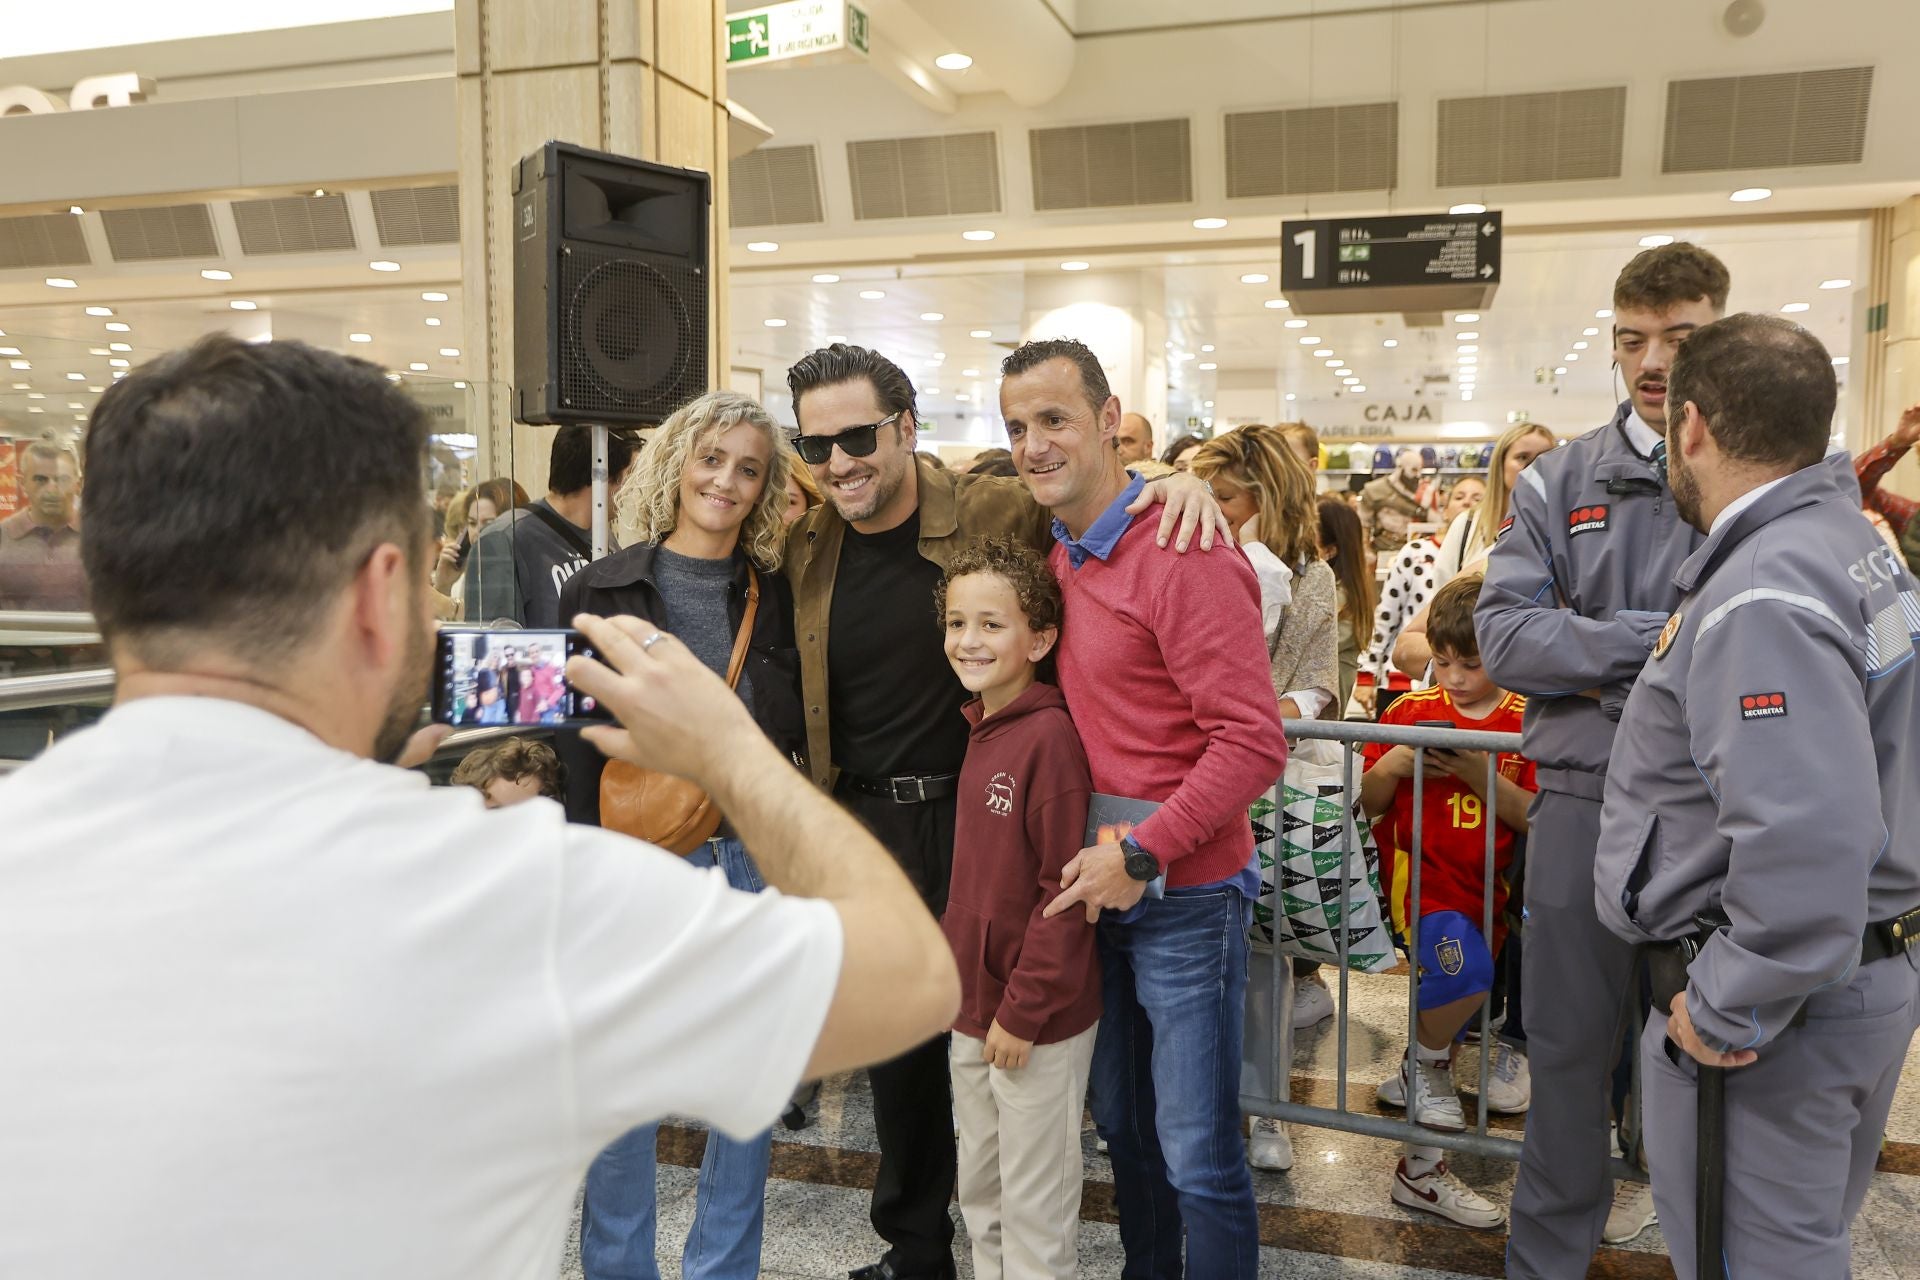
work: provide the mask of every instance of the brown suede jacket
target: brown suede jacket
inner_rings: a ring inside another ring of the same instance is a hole
[[[809,511],[789,529],[785,571],[794,591],[796,641],[799,649],[809,762],[816,783],[830,789],[835,779],[829,727],[828,628],[834,586],[846,524],[829,501]],[[986,536],[1018,536],[1044,555],[1051,546],[1051,515],[1033,500],[1022,481],[1015,478],[959,475],[917,460],[921,556],[944,569],[971,542]],[[928,643],[938,643],[938,633],[929,622]]]

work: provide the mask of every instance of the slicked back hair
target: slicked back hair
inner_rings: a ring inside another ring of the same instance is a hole
[[[1089,404],[1096,416],[1112,394],[1109,382],[1098,359],[1090,349],[1077,340],[1066,338],[1031,340],[1017,348],[1003,360],[1001,370],[1003,377],[1012,377],[1029,371],[1051,360],[1064,359],[1073,364],[1078,371]]]

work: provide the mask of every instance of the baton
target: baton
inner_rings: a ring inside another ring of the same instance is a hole
[[[1697,1072],[1696,1106],[1696,1277],[1700,1280],[1723,1276],[1723,1203],[1725,1183],[1726,1135],[1726,1068],[1700,1065]]]

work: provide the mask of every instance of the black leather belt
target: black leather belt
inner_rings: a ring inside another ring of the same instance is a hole
[[[1654,1006],[1669,1014],[1672,996],[1686,989],[1689,979],[1689,966],[1717,928],[1703,927],[1700,933],[1676,941],[1651,944],[1646,949]],[[1861,966],[1902,954],[1920,945],[1920,907],[1890,920],[1868,924],[1862,933]],[[1789,1024],[1793,1026],[1803,1025],[1807,1016],[1804,1002]]]
[[[841,781],[854,791],[891,800],[900,804],[924,803],[953,795],[957,790],[958,774],[869,778],[851,774],[841,774]]]
[[[1864,933],[1860,963],[1863,965],[1904,953],[1920,945],[1920,907],[1893,919],[1869,925]]]

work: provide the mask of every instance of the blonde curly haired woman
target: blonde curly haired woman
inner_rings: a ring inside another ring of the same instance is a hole
[[[561,618],[581,612],[636,615],[669,630],[715,672],[725,675],[752,588],[758,593],[745,665],[736,688],[765,733],[795,761],[804,759],[805,744],[790,591],[781,573],[793,449],[763,407],[745,395],[723,390],[697,398],[671,416],[650,439],[615,499],[626,548],[584,568],[561,589]],[[749,1280],[758,1275],[771,1140],[769,1131],[742,1143],[716,1131],[708,1139],[682,1271],[687,1280]],[[603,1151],[588,1171],[582,1222],[582,1263],[586,1278],[656,1276],[656,1124],[633,1130]],[[764,884],[746,849],[725,825],[687,860],[697,866],[720,866],[732,887],[757,893]]]

